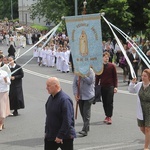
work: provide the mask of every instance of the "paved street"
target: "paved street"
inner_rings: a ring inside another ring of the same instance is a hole
[[[23,85],[25,101],[25,109],[19,110],[19,116],[15,117],[7,117],[5,124],[5,129],[0,132],[0,150],[42,150],[44,145],[43,141],[44,133],[45,111],[45,103],[49,95],[46,90],[46,81],[49,76],[54,76],[58,77],[61,81],[61,85],[63,90],[68,93],[73,100],[74,100],[72,89],[73,74],[71,73],[63,74],[55,70],[55,68],[42,67],[38,67],[36,58],[35,58],[24,67],[25,76],[23,80]],[[75,150],[142,150],[143,147],[144,137],[137,127],[136,116],[136,96],[128,93],[127,88],[127,83],[123,83],[123,77],[122,79],[121,69],[117,68],[119,80],[119,90],[117,94],[115,94],[114,106],[113,123],[112,125],[107,125],[103,123],[104,118],[104,114],[103,110],[102,103],[99,102],[92,106],[92,111],[90,131],[87,137],[81,137],[78,133],[82,127],[82,122],[80,114],[78,112],[78,118],[76,121],[75,126],[77,133],[77,137],[74,143]],[[32,56],[33,52],[32,50],[17,60],[18,64],[22,65],[28,61]],[[8,47],[0,45],[0,49],[4,51],[4,54],[7,54]],[[28,45],[26,48],[20,50],[20,54],[24,53],[29,47]]]

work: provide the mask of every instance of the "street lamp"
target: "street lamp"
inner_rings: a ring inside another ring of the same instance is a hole
[[[78,6],[78,0],[75,0],[75,16],[79,15],[78,14],[78,8],[77,10]]]
[[[11,20],[13,20],[13,5],[12,0],[11,1]]]
[[[24,22],[24,9],[23,5],[24,7],[23,0],[22,1],[22,5],[21,3],[22,7],[22,25]]]
[[[82,13],[83,15],[86,14],[86,9],[87,1],[85,0],[83,3],[83,12]]]

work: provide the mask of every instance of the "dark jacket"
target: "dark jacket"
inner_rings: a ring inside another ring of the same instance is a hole
[[[140,64],[140,58],[138,54],[136,53],[135,59],[132,53],[130,53],[129,57],[128,55],[129,59],[130,60],[134,70],[137,77],[138,79],[138,71]],[[129,72],[129,80],[132,80],[131,72]],[[133,61],[136,60],[136,62]]]
[[[16,78],[13,80],[11,80],[9,95],[10,103],[10,108],[11,110],[20,109],[25,107],[24,104],[24,99],[22,85],[22,79],[24,76],[24,74],[22,68],[19,67],[21,66],[16,64],[15,68],[10,68],[11,72],[16,71],[14,70],[18,70],[12,74],[11,76],[13,76]],[[20,68],[19,70],[16,69]]]
[[[60,138],[61,139],[72,139],[76,137],[76,135],[74,127],[74,112],[72,100],[71,101],[70,97],[61,90],[61,91],[57,93],[54,97],[51,94],[49,97],[47,102],[45,106],[46,108],[46,115],[45,132],[45,138],[46,138],[51,141],[54,141],[56,137]]]
[[[135,58],[134,58],[132,53],[130,53],[128,57],[129,57],[129,60],[131,61],[131,65],[132,64],[134,69],[139,69],[139,66],[140,60],[139,56],[136,52],[136,54]],[[135,63],[134,60],[137,60]]]
[[[15,58],[15,53],[16,51],[14,47],[12,46],[14,45],[10,45],[9,49],[8,50],[8,56],[14,56]]]

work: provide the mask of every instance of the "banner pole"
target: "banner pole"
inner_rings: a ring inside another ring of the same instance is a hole
[[[81,77],[79,75],[78,79],[77,92],[77,96],[79,99],[80,95],[80,83]],[[79,101],[76,101],[75,115],[75,119],[77,119],[78,109],[79,105]]]

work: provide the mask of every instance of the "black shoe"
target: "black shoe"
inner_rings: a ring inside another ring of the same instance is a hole
[[[87,136],[89,134],[85,131],[81,131],[78,133],[84,135],[82,136]]]
[[[14,110],[13,114],[14,116],[18,116],[18,111],[16,110]]]

